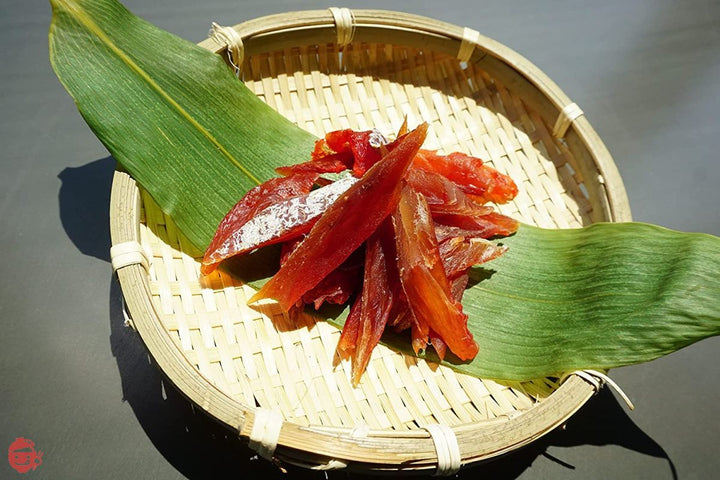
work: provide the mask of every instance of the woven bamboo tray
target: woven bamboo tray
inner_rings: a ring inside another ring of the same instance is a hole
[[[598,386],[590,377],[576,375],[511,384],[469,377],[378,346],[358,389],[351,386],[348,363],[335,364],[334,351],[340,332],[329,324],[306,317],[291,320],[270,302],[258,310],[245,305],[252,290],[225,271],[200,279],[199,260],[203,253],[194,250],[144,191],[125,173],[115,172],[111,201],[112,257],[135,329],[166,376],[196,405],[240,435],[264,457],[317,469],[346,468],[368,472],[397,471],[449,474],[461,467],[515,450],[559,426],[588,400]],[[575,227],[597,221],[630,221],[630,212],[622,181],[607,150],[577,106],[545,75],[519,54],[475,31],[413,15],[385,11],[336,9],[296,12],[255,19],[230,28],[216,26],[202,46],[224,56],[251,90],[282,114],[318,136],[339,128],[367,129],[375,127],[386,133],[395,132],[406,115],[411,126],[427,120],[432,126],[425,147],[474,154],[515,179],[521,190],[515,201],[499,210],[528,223],[551,228]]]

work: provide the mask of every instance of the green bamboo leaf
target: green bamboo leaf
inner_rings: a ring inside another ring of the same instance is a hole
[[[49,37],[50,60],[59,78],[73,98],[87,123],[112,154],[153,197],[160,207],[171,216],[191,242],[202,250],[208,245],[220,220],[245,191],[272,175],[274,166],[303,162],[313,147],[314,137],[278,115],[240,83],[220,57],[141,20],[113,0],[52,0],[53,14]]]
[[[306,160],[315,139],[271,110],[238,81],[219,57],[136,18],[114,0],[52,0],[54,15],[50,31],[50,55],[53,66],[91,128],[110,151],[176,222],[181,231],[200,249],[206,248],[220,219],[247,189],[275,175],[272,168]],[[524,380],[588,368],[603,369],[648,361],[720,332],[720,239],[711,235],[683,233],[639,223],[593,225],[582,229],[545,230],[523,225],[515,236],[501,240],[511,247],[506,255],[481,268],[475,268],[463,301],[471,329],[480,346],[480,353],[471,363],[448,362],[456,369],[489,379]],[[241,273],[251,272],[256,285],[273,272],[275,258],[269,250],[235,262]],[[410,350],[406,336],[387,336],[383,341],[397,349]],[[326,319],[340,325],[344,313],[335,311]]]
[[[720,238],[705,234],[682,233],[643,223],[601,223],[580,229],[548,230],[523,225],[515,236],[501,240],[510,247],[504,256],[484,266],[473,269],[472,286],[465,293],[462,306],[469,317],[469,326],[481,350],[472,362],[464,364],[448,362],[458,370],[485,378],[520,380],[556,375],[580,369],[606,369],[649,361],[705,338],[720,334]],[[387,338],[392,347],[407,349],[407,338]]]

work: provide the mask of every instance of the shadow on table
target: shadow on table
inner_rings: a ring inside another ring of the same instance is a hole
[[[195,409],[176,388],[167,382],[149,356],[139,336],[124,326],[121,291],[117,281],[112,281],[109,294],[110,346],[117,363],[122,383],[122,399],[128,402],[142,427],[159,452],[182,474],[191,479],[222,477],[255,478],[262,475],[270,479],[285,478],[277,467],[257,457],[241,440],[201,411]],[[547,449],[552,446],[597,445],[617,445],[648,455],[668,460],[671,473],[676,479],[674,466],[661,446],[636,426],[608,390],[604,389],[571,418],[565,429],[556,430],[520,450],[486,463],[462,470],[457,477],[466,479],[490,476],[501,479],[516,479],[541,455],[569,469],[575,467],[548,454]],[[115,162],[111,156],[77,168],[67,168],[58,176],[62,181],[59,197],[61,220],[68,236],[82,253],[108,262],[110,245],[108,211],[110,189]],[[291,478],[325,479],[324,473],[287,466]],[[364,478],[343,472],[329,472],[328,478]]]
[[[111,185],[116,163],[115,159],[110,156],[76,168],[70,167],[66,168],[57,176],[62,181],[59,193],[59,212],[62,225],[69,238],[81,253],[109,262],[110,261],[109,208]]]

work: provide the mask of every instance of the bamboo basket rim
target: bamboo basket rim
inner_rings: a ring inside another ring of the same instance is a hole
[[[282,13],[250,20],[232,27],[224,27],[198,45],[214,52],[227,55],[230,63],[242,64],[243,60],[263,52],[287,49],[304,44],[332,44],[342,48],[354,42],[377,41],[426,48],[490,70],[512,88],[522,92],[562,142],[574,142],[587,150],[592,169],[585,176],[589,196],[593,201],[593,220],[630,221],[630,210],[622,180],[608,151],[577,106],[542,72],[526,59],[507,47],[470,29],[411,14],[379,10],[330,9]],[[575,375],[569,375],[548,398],[518,415],[452,426],[444,430],[461,454],[449,468],[440,451],[443,441],[428,428],[402,430],[364,429],[361,436],[354,428],[306,425],[282,420],[272,441],[275,445],[269,456],[280,461],[317,469],[350,468],[367,472],[416,472],[450,474],[460,465],[468,465],[512,451],[533,441],[562,424],[588,400],[599,386]],[[240,403],[203,376],[170,337],[151,298],[147,267],[149,260],[142,250],[127,253],[123,248],[140,240],[141,194],[133,179],[121,170],[114,175],[111,197],[111,235],[114,250],[113,265],[121,284],[132,325],[165,375],[187,398],[217,420],[253,443],[257,441],[257,428],[268,428],[265,409]],[[126,261],[115,262],[115,257],[123,257]]]

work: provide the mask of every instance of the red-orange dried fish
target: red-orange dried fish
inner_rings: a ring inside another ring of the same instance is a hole
[[[474,217],[463,215],[435,215],[433,218],[435,222],[435,232],[439,242],[445,239],[458,236],[489,239],[495,237],[513,235],[519,227],[519,222],[512,218],[496,212],[491,212],[481,216]]]
[[[469,198],[460,187],[439,173],[420,169],[412,169],[408,172],[407,181],[408,185],[425,197],[431,213],[435,216],[440,215],[463,215],[469,217],[485,215],[492,212],[492,207],[486,206],[476,202]]]
[[[502,255],[507,249],[507,247],[495,244],[489,241],[479,238],[454,237],[439,244],[439,251],[442,261],[444,269],[448,278],[452,279],[465,272],[473,266],[485,263]]]
[[[317,311],[324,303],[337,304],[343,304],[347,302],[360,285],[363,274],[363,258],[357,250],[337,268],[331,272],[314,287],[302,296],[302,303],[308,305],[313,305]]]
[[[515,197],[518,192],[517,186],[510,177],[483,163],[481,159],[457,152],[446,155],[441,155],[434,151],[426,150],[421,150],[415,159],[414,168],[431,171],[441,174],[452,181],[467,193],[474,195],[476,200],[482,203],[486,202],[505,203]]]
[[[316,142],[315,149],[312,157],[314,161],[320,161],[328,156],[351,153],[353,160],[352,165],[348,167],[352,169],[354,175],[360,177],[383,157],[383,148],[388,142],[378,130],[354,131],[350,129],[329,132],[323,139]]]
[[[261,209],[255,209],[254,216],[243,222],[237,220],[232,212],[226,217],[228,225],[233,227],[219,232],[205,253],[201,270],[205,274],[211,273],[222,260],[266,246],[293,239],[298,236],[307,233],[325,210],[357,180],[352,177],[348,177],[303,195],[298,195],[272,203]],[[317,174],[304,174],[312,177],[317,178]]]
[[[352,305],[347,318],[345,321],[336,349],[337,354],[341,359],[346,360],[351,359],[354,355],[356,349],[358,333],[360,330],[360,316],[362,305],[362,296],[358,295]]]
[[[365,256],[363,280],[361,296],[362,300],[360,318],[360,328],[357,338],[357,344],[352,363],[352,378],[353,384],[357,385],[368,364],[373,350],[379,342],[393,308],[395,299],[390,279],[395,262],[394,251],[390,244],[393,240],[392,223],[386,219],[376,231],[365,241]]]
[[[208,274],[215,270],[220,261],[238,253],[225,246],[234,233],[254,217],[261,211],[274,204],[279,203],[288,199],[305,195],[309,193],[318,176],[314,173],[304,173],[282,178],[273,178],[247,192],[226,215],[221,222],[211,242],[206,251],[201,270],[203,274]]]
[[[402,190],[400,201],[392,217],[395,229],[400,277],[409,306],[414,318],[413,328],[418,334],[413,333],[413,346],[417,352],[424,340],[427,345],[430,328],[436,332],[459,359],[466,360],[473,358],[477,353],[478,347],[467,327],[467,316],[463,313],[461,304],[452,298],[451,287],[442,264],[429,210],[423,196],[407,187]]]
[[[254,301],[264,298],[275,298],[283,309],[287,310],[302,298],[303,294],[312,288],[340,264],[369,237],[394,208],[400,196],[401,181],[426,136],[427,125],[423,124],[403,138],[402,142],[385,157],[371,168],[362,178],[328,208],[314,226],[305,239],[289,257],[279,270],[249,301]]]
[[[281,268],[249,302],[268,297],[276,299],[283,309],[294,313],[311,304],[316,310],[326,303],[345,303],[355,296],[337,346],[338,357],[351,360],[351,380],[357,385],[385,329],[410,330],[412,346],[417,354],[431,345],[442,360],[449,350],[462,360],[472,359],[479,349],[467,327],[467,319],[460,302],[469,280],[469,269],[504,254],[506,248],[483,239],[514,234],[520,223],[495,211],[485,202],[507,202],[518,192],[512,180],[473,157],[459,153],[444,155],[420,149],[428,126],[424,124],[408,134],[405,122],[396,139],[390,143],[376,131],[335,130],[316,142],[310,161],[277,169],[286,179],[274,179],[252,190],[238,205],[239,214],[224,223],[206,256],[203,272],[213,270],[221,259],[271,243],[281,242]],[[335,181],[319,175],[351,170],[354,176]],[[313,184],[321,187],[311,191]]]

